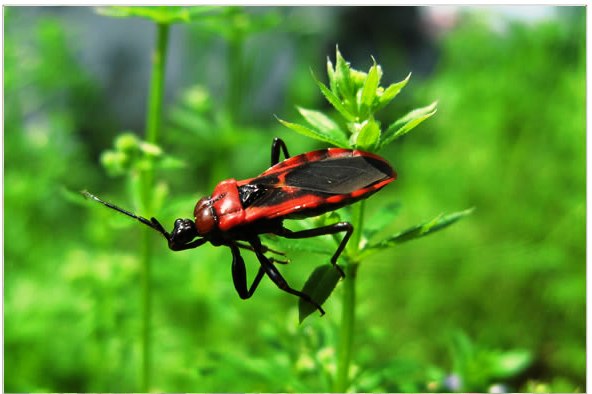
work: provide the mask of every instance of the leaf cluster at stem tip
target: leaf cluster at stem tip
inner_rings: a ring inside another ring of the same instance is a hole
[[[102,164],[106,169],[110,175],[115,176],[125,175],[131,172],[148,170],[156,167],[164,169],[174,169],[184,167],[184,162],[172,156],[164,154],[160,146],[141,140],[134,134],[130,132],[124,132],[117,136],[114,143],[114,148],[103,152],[100,159]]]
[[[298,107],[299,112],[307,123],[306,125],[290,122],[277,118],[283,125],[305,136],[343,148],[354,148],[369,151],[377,151],[397,138],[403,136],[425,120],[436,113],[437,101],[424,107],[413,110],[386,127],[382,126],[381,122],[375,119],[375,113],[387,106],[407,84],[412,74],[400,81],[385,87],[379,85],[383,74],[381,66],[372,58],[373,63],[368,72],[364,72],[353,69],[336,47],[336,56],[335,65],[327,58],[327,71],[329,82],[328,86],[312,75],[322,94],[341,116],[345,127],[322,112]]]

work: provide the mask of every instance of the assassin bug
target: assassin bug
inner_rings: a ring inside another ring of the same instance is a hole
[[[252,296],[264,275],[268,276],[281,290],[297,296],[312,304],[324,315],[322,307],[308,295],[291,287],[273,264],[286,262],[267,257],[266,252],[284,255],[261,244],[259,234],[274,234],[285,238],[296,239],[341,233],[346,233],[330,260],[343,278],[345,276],[337,261],[353,232],[353,226],[347,222],[341,222],[326,226],[299,231],[291,231],[283,226],[283,219],[299,219],[316,216],[342,207],[368,197],[396,179],[396,173],[385,159],[368,152],[338,148],[327,148],[290,157],[285,143],[280,138],[274,138],[271,149],[271,167],[257,177],[239,181],[231,179],[220,182],[215,188],[211,196],[200,198],[194,209],[194,219],[176,219],[172,233],[167,232],[156,218],[146,219],[103,200],[83,190],[82,194],[108,207],[137,220],[157,231],[165,237],[171,250],[177,251],[195,248],[209,242],[215,246],[223,245],[230,248],[232,255],[232,275],[235,289],[243,300]],[[253,251],[261,265],[251,285],[247,287],[246,266],[238,248]],[[280,153],[286,158],[280,162]]]

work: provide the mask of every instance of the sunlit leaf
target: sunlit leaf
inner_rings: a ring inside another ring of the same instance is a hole
[[[359,104],[360,113],[364,116],[364,115],[369,113],[368,112],[375,100],[377,96],[377,90],[379,83],[381,75],[380,66],[379,67],[374,59],[373,60],[374,62],[372,67],[371,67],[365,80],[363,86]]]
[[[307,294],[316,302],[321,306],[334,290],[341,277],[337,269],[332,264],[325,264],[317,267],[309,277],[306,282],[302,290],[303,292]],[[305,300],[300,299],[299,304],[299,320],[302,324],[303,320],[318,309],[315,306]]]
[[[375,111],[377,111],[383,108],[391,102],[407,84],[411,76],[410,72],[405,79],[399,82],[389,85],[379,96],[378,100],[379,104],[376,106]]]
[[[215,11],[221,7],[207,6],[103,6],[96,9],[98,14],[106,16],[123,18],[138,17],[151,20],[156,23],[164,24],[181,23],[187,23],[197,21],[205,14]]]
[[[327,135],[331,136],[332,139],[345,141],[345,132],[341,129],[339,125],[326,115],[319,111],[311,110],[300,107],[296,107],[300,113],[307,121],[307,122],[317,130]]]
[[[158,168],[167,169],[167,170],[185,168],[187,165],[186,161],[184,160],[171,155],[166,155],[156,164],[158,164]]]
[[[369,119],[364,125],[358,134],[355,142],[355,146],[363,150],[370,151],[374,151],[377,144],[380,138],[380,128],[377,123],[374,119]]]
[[[288,122],[276,117],[280,123],[294,131],[305,136],[340,147],[347,148],[348,146],[347,141],[343,135],[344,134],[336,133],[329,135],[319,131],[299,124]]]
[[[396,121],[383,133],[383,137],[380,146],[383,147],[395,139],[404,135],[410,131],[425,120],[434,115],[437,110],[437,101],[428,106],[414,110]]]
[[[429,221],[395,234],[379,242],[369,245],[367,249],[382,249],[391,247],[395,245],[431,234],[444,228],[452,224],[473,212],[473,208],[445,215],[440,215]]]
[[[529,366],[532,361],[532,354],[530,351],[522,349],[516,349],[514,350],[504,352],[493,357],[491,368],[492,370],[492,374],[498,378],[507,378],[515,375],[519,373]]]
[[[369,239],[378,232],[384,229],[388,226],[392,224],[397,215],[400,213],[401,207],[401,203],[397,201],[395,202],[391,202],[379,208],[374,214],[367,218],[365,222],[364,235],[366,239]]]
[[[349,64],[342,56],[337,46],[336,48],[336,62],[335,71],[336,93],[341,94],[342,99],[353,99],[354,94],[353,89],[350,73],[350,68]]]
[[[204,18],[200,23],[200,29],[211,33],[218,34],[230,41],[241,40],[245,37],[270,30],[279,25],[282,19],[280,13],[275,10],[259,13],[248,12],[244,7],[234,6],[219,7],[224,11],[219,14],[222,18]]]
[[[350,121],[354,121],[355,117],[346,107],[342,102],[338,96],[334,93],[324,84],[316,78],[313,73],[313,78],[324,96],[333,106],[346,120]]]
[[[324,237],[317,237],[306,239],[290,239],[268,236],[266,239],[266,243],[274,249],[279,250],[289,255],[293,252],[304,252],[328,256],[333,255],[335,248],[333,241]],[[328,258],[323,257],[319,257],[318,262],[328,261]],[[317,260],[314,257],[310,259]]]
[[[331,61],[329,57],[327,57],[327,73],[329,81],[329,86],[331,91],[335,94],[337,94],[336,84],[335,77],[335,70]]]

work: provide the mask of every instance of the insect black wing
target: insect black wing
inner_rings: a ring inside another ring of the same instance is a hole
[[[393,177],[393,172],[385,162],[372,157],[362,156],[345,157],[329,158],[325,160],[308,162],[296,167],[285,173],[283,185],[291,187],[295,187],[303,190],[331,194],[348,194],[389,178]]]
[[[279,217],[301,217],[312,216],[338,208],[369,196],[395,179],[396,175],[388,163],[382,158],[365,152],[346,150],[325,150],[313,152],[290,158],[282,164],[271,168],[260,176],[249,180],[246,184],[239,186],[239,191],[249,221]]]

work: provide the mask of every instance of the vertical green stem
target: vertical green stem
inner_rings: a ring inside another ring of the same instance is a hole
[[[152,66],[148,104],[146,131],[146,141],[153,144],[157,144],[160,130],[164,93],[165,70],[168,41],[169,26],[165,24],[157,24],[157,34],[155,48],[152,54]],[[152,332],[151,328],[152,306],[151,291],[152,293],[151,276],[152,243],[150,229],[145,229],[142,236],[141,252],[142,268],[142,336],[141,348],[142,350],[141,389],[145,392],[149,391],[151,383],[151,342]],[[153,212],[152,195],[154,180],[154,169],[150,166],[140,173],[141,197],[143,208],[146,212]]]
[[[345,269],[346,278],[344,282],[341,323],[339,340],[337,352],[337,368],[336,377],[333,388],[335,392],[345,392],[349,385],[349,373],[352,356],[353,343],[355,324],[356,290],[356,281],[359,264],[357,257],[359,251],[363,224],[364,202],[352,206],[352,221],[354,224],[354,232],[351,240],[348,246],[348,263]]]
[[[152,71],[150,85],[147,120],[146,140],[151,143],[156,143],[158,139],[158,134],[160,130],[164,92],[165,74],[166,58],[168,45],[169,25],[165,24],[158,24],[155,50],[152,55]]]
[[[349,373],[353,341],[353,335],[355,323],[355,318],[356,278],[358,263],[353,264],[349,263],[345,268],[346,279],[344,281],[344,287],[342,305],[342,311],[340,333],[337,354],[337,372],[334,387],[334,392],[346,392],[349,381]]]
[[[229,42],[228,65],[228,79],[229,83],[228,90],[227,113],[231,118],[234,123],[240,123],[242,112],[242,103],[244,99],[242,90],[244,74],[243,73],[243,44],[242,37],[235,34]]]
[[[141,377],[141,392],[148,392],[150,387],[151,359],[150,347],[151,331],[151,327],[150,322],[152,314],[151,285],[151,246],[149,228],[142,231],[141,245],[142,279],[142,333],[141,350],[142,354]]]

